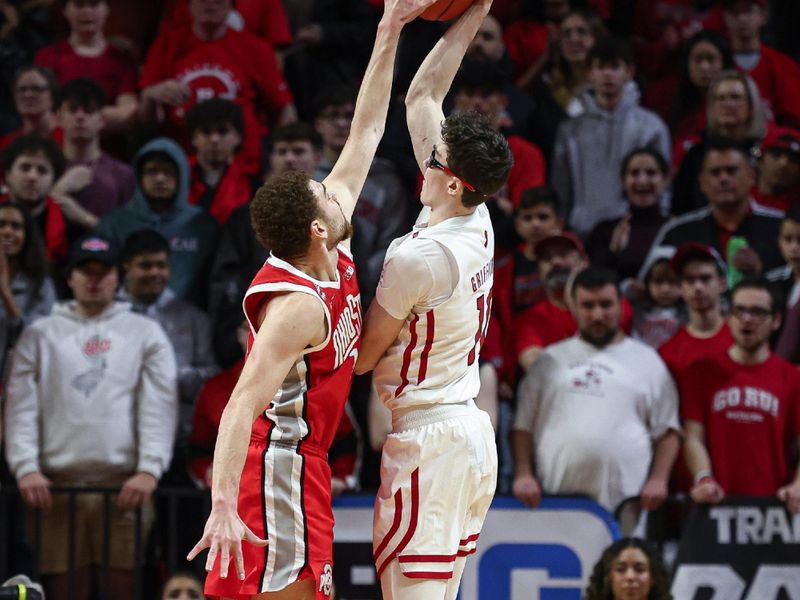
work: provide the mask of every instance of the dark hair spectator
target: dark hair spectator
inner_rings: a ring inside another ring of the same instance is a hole
[[[642,539],[634,538],[622,538],[611,545],[605,550],[594,567],[583,600],[622,600],[635,597],[644,600],[673,600],[669,588],[669,575],[657,548]],[[633,590],[625,592],[622,580],[627,577],[634,580],[627,586]]]
[[[132,58],[109,41],[105,33],[106,25],[111,9],[109,0],[65,0],[62,13],[69,27],[68,37],[43,48],[36,54],[35,63],[52,69],[60,84],[64,85],[73,79],[86,78],[94,80],[104,93],[103,102],[96,108],[102,112],[106,133],[124,133],[133,126],[138,104],[137,91],[137,66]]]
[[[48,263],[44,244],[34,221],[24,206],[14,201],[0,202],[0,232],[4,240],[0,253],[0,376],[5,377],[6,357],[18,338],[24,326],[41,317],[49,314],[55,299],[55,288],[48,275]]]
[[[606,266],[615,269],[622,280],[636,277],[654,240],[662,226],[668,221],[667,215],[669,203],[669,164],[657,149],[646,147],[632,149],[622,160],[621,177],[623,194],[628,210],[620,218],[605,220],[596,225],[587,238],[587,251],[593,263]]]
[[[112,157],[101,149],[101,134],[107,123],[103,112],[106,104],[106,95],[101,86],[92,79],[83,77],[71,80],[64,85],[58,114],[64,134],[63,151],[69,167],[55,184],[51,193],[58,203],[69,222],[69,238],[74,239],[94,227],[103,215],[129,201],[135,189],[135,177],[129,165]]]
[[[718,31],[710,29],[703,29],[690,38],[684,46],[680,70],[680,82],[673,100],[669,124],[675,140],[681,140],[692,135],[697,135],[706,128],[707,94],[712,80],[723,70],[734,69],[733,55],[727,38]]]

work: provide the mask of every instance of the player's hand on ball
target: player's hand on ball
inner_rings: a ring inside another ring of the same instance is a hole
[[[227,578],[232,552],[237,573],[240,580],[245,578],[244,564],[241,541],[244,539],[252,545],[262,547],[267,545],[268,541],[258,537],[244,524],[235,509],[216,506],[212,510],[205,527],[203,536],[187,556],[187,560],[192,560],[205,549],[209,549],[205,567],[206,571],[212,571],[218,555],[220,556],[219,572],[222,579]]]
[[[542,495],[540,486],[536,478],[531,475],[516,476],[513,482],[512,491],[515,497],[528,506],[535,509],[541,502]]]

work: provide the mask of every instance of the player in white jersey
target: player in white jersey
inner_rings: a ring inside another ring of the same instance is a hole
[[[421,196],[424,208],[413,231],[390,245],[375,300],[366,318],[364,338],[355,372],[375,371],[374,382],[383,401],[392,409],[392,430],[383,448],[380,489],[376,501],[373,537],[376,563],[385,600],[441,600],[455,598],[467,554],[472,554],[495,489],[497,464],[493,430],[487,414],[477,409],[473,401],[479,389],[479,352],[489,321],[493,275],[494,235],[484,200],[506,183],[513,161],[506,139],[477,114],[457,114],[444,119],[442,103],[466,50],[489,9],[492,0],[477,0],[444,35],[420,67],[406,97],[408,124],[416,158],[425,175]]]

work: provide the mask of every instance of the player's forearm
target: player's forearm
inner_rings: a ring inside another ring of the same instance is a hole
[[[391,19],[385,16],[378,25],[375,44],[360,87],[351,128],[351,136],[358,135],[360,141],[377,146],[384,132],[388,111],[389,99],[393,75],[393,67],[402,24],[395,19]]]
[[[669,479],[675,461],[680,451],[680,436],[673,430],[669,430],[656,443],[653,460],[650,473],[650,479],[665,481]]]
[[[252,409],[239,398],[232,397],[223,413],[214,452],[212,475],[212,503],[235,508],[237,501],[242,470],[245,463],[252,425]]]
[[[409,110],[413,110],[415,105],[432,100],[437,106],[441,104],[450,88],[468,47],[474,38],[483,20],[488,12],[488,6],[472,5],[448,30],[424,60],[409,88],[406,103]]]
[[[535,473],[532,460],[533,452],[533,443],[532,436],[528,431],[518,430],[512,430],[510,434],[511,447],[514,464],[514,473],[516,477],[529,475],[535,477]]]

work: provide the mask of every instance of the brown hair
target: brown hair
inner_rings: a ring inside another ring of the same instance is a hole
[[[320,217],[318,202],[308,185],[309,179],[307,174],[297,171],[289,171],[266,183],[258,189],[250,206],[251,223],[259,241],[277,257],[286,260],[302,256],[308,249],[310,244],[309,229],[313,220]]]

